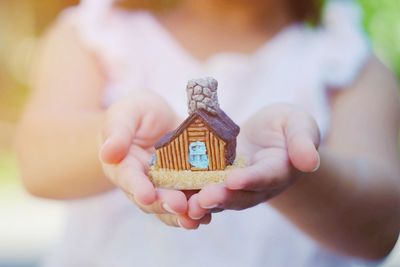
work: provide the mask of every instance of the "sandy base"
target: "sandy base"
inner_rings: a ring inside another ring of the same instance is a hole
[[[157,169],[156,167],[152,166],[149,173],[150,178],[156,187],[167,188],[181,190],[191,190],[200,189],[208,184],[217,183],[223,183],[225,180],[229,171],[238,168],[242,168],[246,165],[244,160],[237,160],[233,165],[229,166],[223,171],[191,171],[187,170],[183,171],[178,171],[166,169]]]

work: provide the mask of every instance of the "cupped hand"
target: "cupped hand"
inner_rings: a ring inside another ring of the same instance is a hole
[[[195,229],[202,223],[209,223],[212,215],[207,215],[198,220],[193,220],[187,216],[188,203],[187,199],[190,195],[181,191],[155,188],[147,176],[149,163],[151,156],[154,151],[154,145],[160,137],[177,126],[179,119],[165,101],[159,96],[151,91],[141,92],[116,102],[107,110],[103,129],[101,135],[101,140],[99,156],[105,174],[114,184],[125,192],[129,199],[139,206],[144,212],[154,214],[167,225],[178,226],[188,229]]]
[[[249,161],[247,167],[231,171],[228,175],[225,184],[208,185],[198,193],[193,195],[189,201],[189,216],[194,219],[199,218],[214,211],[220,211],[224,209],[241,210],[257,205],[281,193],[296,181],[304,173],[314,172],[319,168],[320,160],[317,149],[320,141],[320,133],[315,121],[309,114],[292,105],[282,104],[274,104],[259,111],[242,125],[238,141],[238,155],[244,155]]]

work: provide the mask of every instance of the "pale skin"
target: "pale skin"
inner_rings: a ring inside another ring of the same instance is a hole
[[[181,121],[162,98],[149,91],[132,92],[132,97],[113,103],[107,110],[101,105],[106,81],[104,73],[93,55],[81,46],[73,30],[66,25],[56,24],[44,40],[36,65],[33,84],[34,90],[20,125],[17,142],[23,180],[28,191],[38,196],[57,199],[79,198],[104,192],[117,187],[125,192],[129,198],[145,212],[154,214],[167,225],[195,229],[201,224],[210,224],[212,211],[226,209],[242,210],[267,201],[301,229],[321,244],[340,253],[368,259],[379,259],[388,254],[396,241],[400,227],[400,166],[397,145],[400,116],[400,108],[395,77],[376,59],[371,58],[357,81],[346,90],[340,91],[332,97],[332,123],[328,138],[321,144],[319,130],[311,116],[294,106],[279,103],[260,110],[243,124],[239,141],[240,151],[249,157],[250,166],[230,174],[225,184],[208,186],[198,192],[186,192],[154,188],[147,176],[147,163],[156,141],[167,131],[175,128]],[[184,4],[175,10],[159,16],[159,20],[193,56],[201,60],[219,51],[227,50],[242,53],[251,53],[290,21],[282,1],[254,1],[253,5],[262,3],[269,12],[262,21],[258,9],[250,8],[245,1],[231,1],[231,9],[224,8],[229,1],[194,1],[191,6]],[[199,46],[191,32],[201,33],[208,46]],[[220,25],[212,29],[211,24]]]

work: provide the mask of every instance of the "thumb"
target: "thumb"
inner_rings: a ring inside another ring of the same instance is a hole
[[[144,148],[151,148],[157,140],[169,130],[173,128],[177,123],[178,119],[176,115],[167,103],[158,94],[149,91],[137,93],[130,98],[120,101],[112,105],[107,112],[103,132],[103,144],[100,153],[100,158],[103,162],[111,164],[117,164],[127,155],[130,145],[134,143]]]
[[[135,112],[135,107],[130,105],[128,101],[121,101],[114,104],[107,110],[102,130],[101,139],[100,160],[109,164],[116,164],[123,160],[128,152],[134,136],[137,127],[139,122],[138,112]]]
[[[320,162],[319,154],[317,150],[320,142],[320,133],[317,125],[314,119],[310,115],[305,112],[299,111],[293,111],[288,117],[284,126],[284,131],[286,138],[288,152],[291,163],[297,169],[303,172],[314,172],[319,168]]]

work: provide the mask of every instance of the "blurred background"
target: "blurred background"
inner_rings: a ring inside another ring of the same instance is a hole
[[[59,12],[68,6],[77,4],[78,0],[0,0],[0,267],[32,267],[36,265],[41,256],[56,242],[61,229],[64,215],[61,203],[37,199],[29,196],[24,191],[18,179],[18,173],[13,146],[13,138],[17,122],[29,93],[28,79],[29,67],[40,37],[49,25],[57,16]],[[358,0],[364,11],[364,26],[372,41],[373,47],[379,57],[400,77],[400,0]],[[383,267],[400,267],[400,248],[396,248]]]

